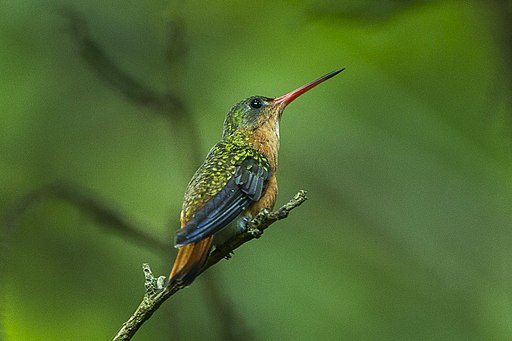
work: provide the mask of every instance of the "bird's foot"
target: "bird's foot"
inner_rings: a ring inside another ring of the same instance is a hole
[[[248,226],[248,225],[251,221],[252,220],[250,216],[242,216],[239,222],[240,231],[243,231],[247,230]]]

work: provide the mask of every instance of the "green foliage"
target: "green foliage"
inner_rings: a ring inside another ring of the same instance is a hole
[[[164,1],[66,2],[11,1],[1,5],[0,100],[0,218],[5,218],[16,200],[41,185],[62,179],[85,187],[126,214],[127,218],[144,224],[145,232],[172,241],[186,185],[192,175],[189,145],[196,143],[204,156],[221,137],[223,117],[234,102],[251,95],[278,96],[332,70],[345,66],[344,73],[292,103],[282,116],[278,204],[287,200],[300,188],[308,189],[310,200],[287,219],[271,227],[260,240],[243,246],[229,262],[221,262],[207,273],[221,281],[223,292],[257,339],[408,339],[508,339],[512,332],[512,252],[512,206],[511,159],[512,119],[510,57],[511,7],[505,2],[451,1],[382,2],[377,9],[366,2],[307,1],[226,3],[194,1],[176,5]],[[142,262],[149,262],[156,273],[168,274],[174,254],[157,253],[110,233],[91,217],[59,199],[40,200],[18,217],[18,229],[2,234],[3,258],[0,281],[0,326],[5,340],[102,340],[111,338],[134,309],[143,293]],[[63,5],[78,12],[87,22],[91,36],[117,64],[136,79],[161,93],[171,91],[183,100],[199,129],[198,141],[190,141],[182,126],[172,125],[151,108],[134,104],[105,82],[84,62],[61,9]],[[202,276],[190,287],[167,301],[135,337],[141,340],[220,339],[219,310],[208,299]],[[178,23],[178,37],[169,33],[169,22]],[[175,43],[185,47],[181,54],[170,52]]]

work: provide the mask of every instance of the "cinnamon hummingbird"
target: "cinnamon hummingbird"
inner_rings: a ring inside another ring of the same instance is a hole
[[[182,227],[176,232],[175,244],[179,251],[169,278],[169,285],[187,286],[192,283],[205,263],[213,245],[220,245],[235,234],[243,231],[247,222],[264,208],[273,209],[277,195],[277,182],[276,177],[279,142],[279,123],[285,107],[298,97],[323,82],[344,70],[343,68],[327,74],[320,78],[282,96],[275,98],[260,96],[252,96],[237,103],[228,112],[224,122],[222,139],[211,149],[202,165],[198,169],[190,181],[186,189],[180,218]]]

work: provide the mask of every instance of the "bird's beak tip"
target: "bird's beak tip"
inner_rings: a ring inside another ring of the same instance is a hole
[[[274,99],[274,104],[279,105],[277,104],[282,104],[287,105],[297,98],[301,95],[325,81],[333,77],[341,72],[345,70],[345,67],[340,69],[336,70],[329,73],[312,82],[309,83],[289,93]]]

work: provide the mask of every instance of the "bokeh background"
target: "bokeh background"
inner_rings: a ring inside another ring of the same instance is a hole
[[[171,247],[185,186],[204,155],[220,137],[224,115],[232,104],[251,95],[278,96],[341,66],[347,70],[295,101],[282,118],[278,204],[284,203],[300,189],[308,189],[309,200],[286,219],[272,226],[261,239],[242,246],[231,260],[219,263],[187,289],[169,299],[137,333],[135,340],[198,340],[203,339],[314,340],[509,340],[512,336],[512,78],[512,1],[217,1],[7,1],[0,3],[0,216],[2,220],[0,278],[0,340],[108,340],[131,314],[143,296],[142,262],[149,262],[156,274],[168,274],[176,251]],[[142,231],[146,237],[125,232],[128,225]]]

